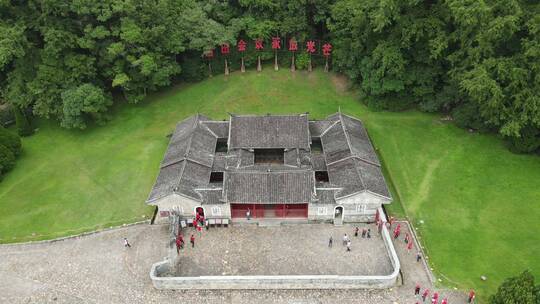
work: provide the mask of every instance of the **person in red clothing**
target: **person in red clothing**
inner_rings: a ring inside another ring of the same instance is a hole
[[[193,234],[192,234],[190,238],[190,242],[192,246],[193,249],[195,245],[195,238]]]
[[[429,294],[429,289],[427,289],[423,292],[422,297],[423,302],[425,302],[426,299]]]
[[[408,251],[410,251],[413,247],[413,242],[412,241],[408,243],[407,246]]]
[[[180,249],[184,248],[183,247],[183,241],[184,243],[182,235],[179,234],[177,237],[176,242],[177,253],[179,253]]]
[[[192,220],[194,221],[192,223],[194,228],[196,228],[198,224],[198,220],[196,218]]]
[[[436,291],[433,295],[432,300],[432,304],[436,304],[438,303],[438,299],[439,295]]]
[[[444,298],[441,303],[442,304],[448,304],[448,302],[447,298]]]
[[[415,293],[413,294],[418,295],[420,294],[420,285],[417,283],[415,287]]]
[[[473,290],[471,290],[469,294],[468,301],[468,303],[473,303],[473,302],[475,298],[475,291]]]
[[[394,239],[397,239],[399,237],[401,230],[401,226],[399,223],[394,230]]]

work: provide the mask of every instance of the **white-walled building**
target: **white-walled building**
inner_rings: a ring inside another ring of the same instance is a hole
[[[248,208],[253,221],[265,218],[280,219],[302,219],[309,221],[365,222],[374,221],[376,209],[383,204],[389,204],[392,199],[381,170],[380,163],[361,120],[337,112],[323,120],[310,121],[307,114],[291,115],[231,115],[228,121],[214,121],[202,115],[195,115],[179,123],[176,127],[161,165],[159,175],[146,203],[159,207],[158,217],[166,218],[173,209],[184,217],[193,218],[196,212],[202,212],[207,219],[245,220]]]

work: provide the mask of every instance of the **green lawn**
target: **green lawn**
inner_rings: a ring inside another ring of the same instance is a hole
[[[436,274],[445,279],[445,285],[466,288],[473,286],[482,293],[491,292],[502,279],[528,268],[540,276],[540,247],[537,234],[540,229],[540,157],[511,154],[495,136],[470,133],[440,121],[438,116],[416,112],[396,113],[368,111],[352,94],[336,89],[337,80],[319,71],[309,74],[299,72],[292,74],[285,69],[276,73],[268,67],[263,73],[249,72],[243,74],[235,73],[228,77],[218,76],[197,84],[176,87],[150,97],[143,104],[119,106],[108,125],[80,131],[63,130],[52,123],[42,122],[38,133],[23,140],[24,151],[15,168],[0,183],[0,242],[16,242],[57,237],[140,220],[151,216],[153,210],[145,206],[144,202],[158,172],[159,163],[167,145],[167,136],[178,121],[199,111],[215,119],[225,119],[228,112],[243,113],[276,113],[309,112],[312,118],[321,118],[339,109],[363,119],[382,158],[404,208],[398,203],[389,208],[396,215],[408,215],[419,231]],[[479,281],[481,274],[489,277],[487,282]]]

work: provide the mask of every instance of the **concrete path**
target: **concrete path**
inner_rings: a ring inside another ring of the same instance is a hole
[[[402,239],[396,241],[396,249],[403,265],[404,285],[389,290],[363,290],[335,291],[303,290],[277,291],[159,291],[154,289],[149,278],[150,264],[163,259],[166,254],[165,244],[168,234],[166,226],[153,226],[142,224],[99,233],[87,236],[55,242],[45,243],[0,246],[0,303],[192,303],[256,303],[260,304],[281,303],[298,304],[347,303],[387,303],[414,304],[417,300],[412,293],[416,282],[433,289],[421,263],[416,263],[413,252],[407,253]],[[449,296],[450,304],[465,303],[465,295],[455,292],[447,292],[436,289],[444,296]],[[132,248],[123,248],[123,237],[127,237],[132,244]]]

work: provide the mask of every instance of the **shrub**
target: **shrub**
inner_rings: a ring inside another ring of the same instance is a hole
[[[181,63],[182,68],[180,76],[181,79],[188,82],[195,82],[200,81],[207,77],[209,73],[208,68],[207,62],[201,56],[200,52],[187,52],[182,56]]]
[[[455,108],[452,112],[452,116],[457,126],[463,128],[469,128],[477,130],[486,130],[487,128],[479,114],[479,108],[473,103],[469,102],[461,105]]]
[[[25,113],[20,109],[16,107],[14,107],[14,111],[17,130],[18,134],[21,136],[28,136],[32,134],[33,133],[33,129],[29,120]]]
[[[496,293],[490,297],[489,302],[491,304],[537,304],[540,299],[537,299],[537,294],[538,286],[535,288],[533,275],[529,271],[525,271],[518,276],[506,279],[499,287]]]
[[[4,173],[10,170],[14,167],[15,163],[15,156],[11,150],[5,146],[4,145],[0,145],[0,172]]]
[[[5,147],[9,149],[13,154],[14,155],[19,155],[21,150],[21,141],[20,137],[16,134],[0,126],[0,145]]]
[[[9,104],[3,104],[5,105],[0,105],[0,126],[6,126],[14,122],[15,122],[15,118],[14,113],[12,108],[14,108]]]
[[[296,56],[295,61],[297,70],[298,69],[303,70],[308,68],[309,62],[309,54],[308,54],[305,52],[299,52]]]
[[[510,150],[516,153],[530,153],[539,149],[540,147],[540,129],[531,126],[527,126],[522,129],[520,133],[520,137],[510,137],[508,138],[510,145]]]

